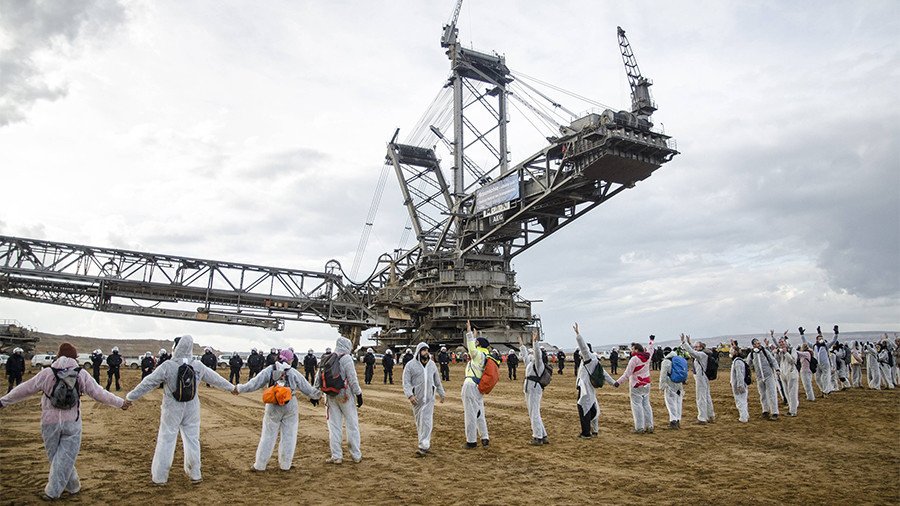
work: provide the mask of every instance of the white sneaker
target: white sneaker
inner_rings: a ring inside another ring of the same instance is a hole
[[[338,458],[337,459],[333,458],[329,458],[324,462],[327,464],[333,464],[338,465],[342,464],[342,459]]]
[[[356,463],[360,463],[362,461],[362,457],[352,457],[353,462]]]

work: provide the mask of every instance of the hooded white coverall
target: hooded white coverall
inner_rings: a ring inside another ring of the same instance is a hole
[[[420,357],[421,350],[429,348],[427,344],[423,342],[417,345],[413,358],[403,370],[402,381],[404,393],[407,398],[414,396],[417,403],[411,407],[416,425],[418,440],[418,449],[426,451],[430,450],[433,427],[433,418],[435,399],[435,393],[443,400],[445,393],[435,361],[431,359],[423,366]]]
[[[345,385],[338,394],[326,394],[327,416],[330,441],[331,459],[342,460],[343,424],[346,420],[347,439],[350,453],[354,461],[358,461],[362,459],[360,444],[360,436],[356,396],[362,395],[352,356],[352,344],[350,340],[340,336],[336,342],[334,353],[341,355],[339,365]],[[321,390],[321,375],[316,375],[315,386],[316,390]]]
[[[864,352],[866,360],[867,380],[868,389],[872,389],[881,390],[881,370],[878,361],[876,347],[870,344],[864,344]]]
[[[756,373],[756,381],[763,413],[768,413],[772,415],[779,415],[779,410],[778,406],[779,400],[776,371],[778,368],[777,362],[768,349],[761,345],[759,348],[751,348],[749,357],[751,370]]]
[[[748,365],[743,359],[738,357],[732,361],[730,379],[731,385],[736,407],[739,413],[739,421],[743,423],[749,422],[748,397],[748,390],[745,379],[746,369]]]
[[[581,366],[577,368],[576,387],[578,394],[577,405],[582,426],[582,436],[596,435],[599,431],[600,406],[596,396],[596,391],[590,381],[590,376],[600,364],[600,358],[590,350],[580,333],[576,338],[580,355],[583,359]],[[613,384],[616,380],[603,368],[604,377],[606,384]],[[586,434],[584,428],[588,429]],[[587,423],[588,427],[583,426]]]
[[[665,356],[660,369],[659,382],[659,388],[664,394],[665,403],[669,414],[669,418],[670,422],[681,420],[683,408],[683,404],[684,384],[673,382],[669,376],[672,366],[672,358],[678,355],[673,351]]]
[[[470,359],[466,366],[465,373],[466,377],[461,388],[461,395],[464,411],[464,421],[466,440],[469,444],[476,443],[479,433],[483,440],[489,439],[482,393],[478,390],[478,385],[473,378],[481,379],[487,359],[486,353],[477,347],[473,332],[466,333],[466,345]]]
[[[173,352],[173,358],[160,365],[126,396],[127,401],[135,401],[164,384],[160,414],[160,423],[156,448],[151,467],[152,482],[162,484],[167,482],[174,455],[177,437],[180,432],[184,449],[184,471],[192,481],[201,481],[200,418],[200,402],[196,387],[203,382],[224,391],[230,391],[235,387],[223,377],[200,362],[192,358],[193,339],[189,334],[181,337]],[[195,383],[195,395],[192,400],[185,402],[176,401],[172,393],[177,386],[178,368],[183,364],[188,364],[194,369]]]
[[[832,372],[831,368],[830,355],[827,350],[837,341],[837,335],[830,345],[818,342],[813,345],[810,345],[803,334],[801,336],[802,341],[809,346],[812,353],[814,353],[818,362],[817,369],[815,373],[815,381],[824,395],[827,395],[835,389],[832,383]]]
[[[43,492],[51,499],[59,498],[64,491],[77,495],[81,488],[81,483],[75,464],[80,448],[82,433],[81,400],[71,409],[60,409],[53,406],[48,396],[56,383],[56,375],[52,369],[66,370],[70,377],[75,376],[78,391],[101,403],[120,408],[124,402],[121,398],[103,389],[86,370],[74,371],[79,365],[76,360],[65,356],[55,358],[50,368],[45,368],[28,380],[18,385],[0,399],[3,406],[11,405],[37,393],[41,392],[41,433],[50,465],[48,480]]]
[[[776,353],[780,368],[779,377],[783,390],[787,398],[788,407],[790,416],[796,416],[799,404],[799,373],[796,366],[797,358],[797,354],[788,341],[787,346],[787,351],[779,349]]]
[[[889,362],[891,351],[885,347],[877,355],[878,364],[880,368],[880,376],[882,385],[889,389],[894,389],[895,387],[893,380],[893,374],[892,367]]]
[[[696,390],[696,402],[698,411],[697,420],[703,422],[707,422],[715,416],[710,390],[709,380],[705,374],[709,357],[705,351],[695,351],[687,342],[683,342],[681,347],[690,354],[693,359],[693,368]]]
[[[527,378],[532,377],[540,377],[544,372],[546,366],[543,362],[541,350],[538,346],[533,346],[531,353],[526,346],[522,346],[520,352],[520,359],[525,365],[525,378],[523,388],[526,405],[531,423],[532,435],[533,439],[542,439],[548,436],[541,417],[541,405],[543,389],[538,382]]]
[[[280,434],[278,459],[280,470],[290,470],[296,447],[299,413],[297,397],[293,394],[290,401],[283,405],[266,403],[260,439],[253,468],[260,471],[265,470],[274,450],[275,443]],[[239,393],[253,392],[270,386],[272,380],[294,392],[298,391],[312,399],[319,399],[321,395],[299,372],[287,363],[278,362],[263,369],[246,383],[237,386]]]

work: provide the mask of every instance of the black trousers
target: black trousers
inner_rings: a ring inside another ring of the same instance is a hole
[[[393,385],[393,373],[392,369],[389,369],[385,368],[384,371],[384,381],[383,381],[386,385],[388,382]]]
[[[93,367],[93,377],[98,384],[100,384],[100,367]]]
[[[509,366],[508,367],[508,375],[510,380],[513,380],[517,379],[517,367]]]
[[[440,369],[441,377],[442,381],[449,381],[450,379],[450,371],[449,364],[447,363],[441,363],[440,365]]]
[[[8,377],[9,383],[7,393],[22,382],[22,373],[20,372],[18,373],[11,373]]]
[[[230,371],[229,382],[234,384],[236,385],[240,383],[240,369],[235,369],[231,368]]]
[[[558,369],[558,374],[562,375],[565,363],[563,362],[559,362]]]
[[[121,390],[120,381],[120,373],[119,368],[112,369],[112,368],[107,371],[108,376],[108,380],[106,386],[106,390],[109,390],[113,380],[113,377],[115,377],[115,381],[116,391]]]
[[[611,361],[610,364],[611,370],[611,374],[616,374],[617,372],[617,361]]]
[[[314,384],[315,378],[315,370],[313,369],[305,369],[304,372],[305,378],[310,384]]]
[[[368,365],[367,363],[365,370],[365,384],[371,384],[372,379],[374,374],[374,365]]]
[[[592,421],[596,415],[597,411],[597,406],[595,402],[587,412],[584,411],[582,406],[578,404],[578,411],[581,428],[581,436],[592,436],[591,425]]]

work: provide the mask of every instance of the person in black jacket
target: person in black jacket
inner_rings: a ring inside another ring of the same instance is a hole
[[[407,348],[402,358],[402,365],[405,367],[408,362],[414,359],[414,355],[412,350],[411,348]]]
[[[118,347],[112,347],[112,353],[107,357],[106,361],[108,368],[107,374],[108,378],[106,389],[109,392],[113,377],[115,379],[116,392],[121,390],[120,381],[120,367],[123,361],[119,351]]]
[[[5,369],[9,384],[7,393],[22,382],[22,377],[25,370],[25,362],[23,354],[24,352],[22,348],[17,347],[13,350],[13,354],[9,357],[5,366]]]
[[[578,371],[582,361],[579,349],[576,349],[573,354],[574,369],[574,373],[577,377]]]
[[[142,379],[151,373],[152,373],[155,368],[156,364],[155,360],[152,355],[150,351],[147,351],[141,361],[141,367]]]
[[[508,368],[508,376],[510,380],[517,380],[517,369],[519,362],[519,358],[517,354],[512,349],[508,352],[506,361]]]
[[[164,348],[161,348],[157,357],[157,367],[158,367],[165,362],[171,358],[171,357],[168,353]]]
[[[265,360],[265,366],[267,366],[274,365],[278,360],[278,350],[275,348],[271,348],[270,352],[267,356]]]
[[[101,349],[97,349],[92,352],[90,357],[92,366],[92,371],[94,380],[99,384],[100,382],[100,369],[102,365],[103,361],[103,355]]]
[[[614,348],[610,353],[609,359],[610,363],[611,374],[617,374],[617,370],[619,357],[618,351]]]
[[[437,360],[439,365],[440,373],[442,381],[450,381],[450,369],[449,365],[451,359],[446,347],[441,347]]]
[[[383,371],[384,375],[384,379],[383,383],[387,385],[389,381],[393,385],[393,372],[394,362],[393,353],[391,349],[387,349],[384,356],[382,360]]]
[[[229,360],[229,364],[230,372],[229,380],[232,384],[237,385],[240,383],[240,371],[244,364],[242,357],[236,352],[234,352]]]
[[[366,385],[371,384],[372,378],[374,374],[374,369],[376,361],[373,348],[368,348],[366,353],[363,358],[363,362],[365,365],[365,375],[364,379]]]
[[[251,379],[257,375],[261,371],[264,366],[265,359],[262,354],[258,353],[257,349],[253,348],[250,355],[247,360],[249,379]]]
[[[566,355],[564,351],[560,350],[557,354],[558,372],[558,374],[562,375],[566,359]]]
[[[202,364],[211,369],[215,371],[217,366],[218,360],[216,356],[213,353],[211,348],[207,347],[204,352],[204,354],[200,359]],[[206,383],[207,387],[211,387],[209,383]]]
[[[315,380],[315,376],[316,370],[318,363],[313,350],[309,348],[307,355],[303,358],[304,375],[305,379],[312,384]]]

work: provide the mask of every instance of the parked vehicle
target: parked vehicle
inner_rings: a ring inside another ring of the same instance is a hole
[[[55,359],[55,353],[37,353],[32,357],[31,362],[31,366],[38,368],[49,367]]]
[[[0,354],[0,366],[4,366],[7,362],[9,357],[9,355],[4,354]]]
[[[126,367],[135,370],[140,368],[142,357],[136,357],[138,358],[130,357],[123,357],[123,367]]]

